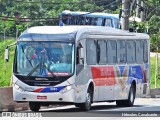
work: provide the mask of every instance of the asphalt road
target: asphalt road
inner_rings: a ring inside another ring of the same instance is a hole
[[[86,112],[87,111],[81,111],[78,107],[77,109],[74,105],[68,106],[59,107],[53,108],[46,108],[48,109],[41,108],[40,110],[40,114],[41,112],[42,116],[46,117],[50,116],[48,117],[147,117],[154,117],[159,116],[160,118],[160,98],[154,98],[156,99],[150,98],[137,98],[133,107],[117,107],[115,102],[111,103],[104,102],[100,103],[96,103],[92,104],[92,106],[91,110]],[[24,112],[28,112],[30,113],[32,111],[22,111]]]
[[[158,120],[160,116],[160,98],[154,98],[156,99],[150,98],[139,98],[135,100],[135,105],[132,107],[117,107],[115,102],[111,103],[104,102],[100,103],[96,103],[92,104],[92,107],[90,111],[82,111],[74,106],[75,105],[67,106],[56,107],[44,108],[44,107],[40,109],[40,112],[34,113],[29,110],[27,111],[23,111],[15,112],[11,113],[14,118],[18,116],[16,115],[20,115],[21,119],[19,120],[25,120],[21,117],[24,115],[28,116],[35,115],[39,115],[43,117],[55,117],[56,119],[57,120],[61,120],[65,118],[65,120],[69,119],[70,120],[80,120],[81,118],[84,120],[88,119],[92,120],[96,120],[99,119],[100,116],[102,120],[104,119],[119,120],[121,118],[129,120],[135,120],[134,117],[139,118],[139,119],[142,118],[146,120],[155,119],[153,120]],[[36,120],[42,120],[39,118],[37,119],[33,118]],[[25,116],[23,117],[24,119],[25,117]],[[15,119],[18,120],[18,119],[19,118]],[[51,118],[46,118],[49,119]]]

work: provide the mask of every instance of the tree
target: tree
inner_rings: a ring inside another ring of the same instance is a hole
[[[151,51],[156,51],[157,49],[160,53],[160,16],[159,16],[153,15],[155,16],[152,16],[148,22],[149,30],[149,34],[151,38],[150,39],[151,47]]]

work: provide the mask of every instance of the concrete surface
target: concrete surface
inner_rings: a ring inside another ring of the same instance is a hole
[[[12,87],[4,87],[0,88],[0,111],[14,111],[23,110],[27,110],[28,108],[28,103],[17,103],[13,101],[13,91]]]

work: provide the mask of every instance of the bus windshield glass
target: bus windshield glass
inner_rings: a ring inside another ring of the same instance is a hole
[[[14,70],[15,74],[17,74],[27,76],[49,77],[51,77],[54,75],[59,75],[66,76],[71,75],[73,74],[74,64],[74,43],[72,42],[57,42],[53,41],[51,42],[47,41],[43,42],[36,41],[38,42],[30,42],[26,41],[28,42],[18,42],[16,52],[16,56],[17,56],[15,60]]]

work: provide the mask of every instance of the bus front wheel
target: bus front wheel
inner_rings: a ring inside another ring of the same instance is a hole
[[[86,111],[90,110],[92,101],[92,92],[89,88],[86,95],[86,101],[83,103],[76,103],[75,106],[80,108],[82,110]]]
[[[41,106],[40,105],[38,102],[29,102],[29,106],[31,111],[38,112]]]

